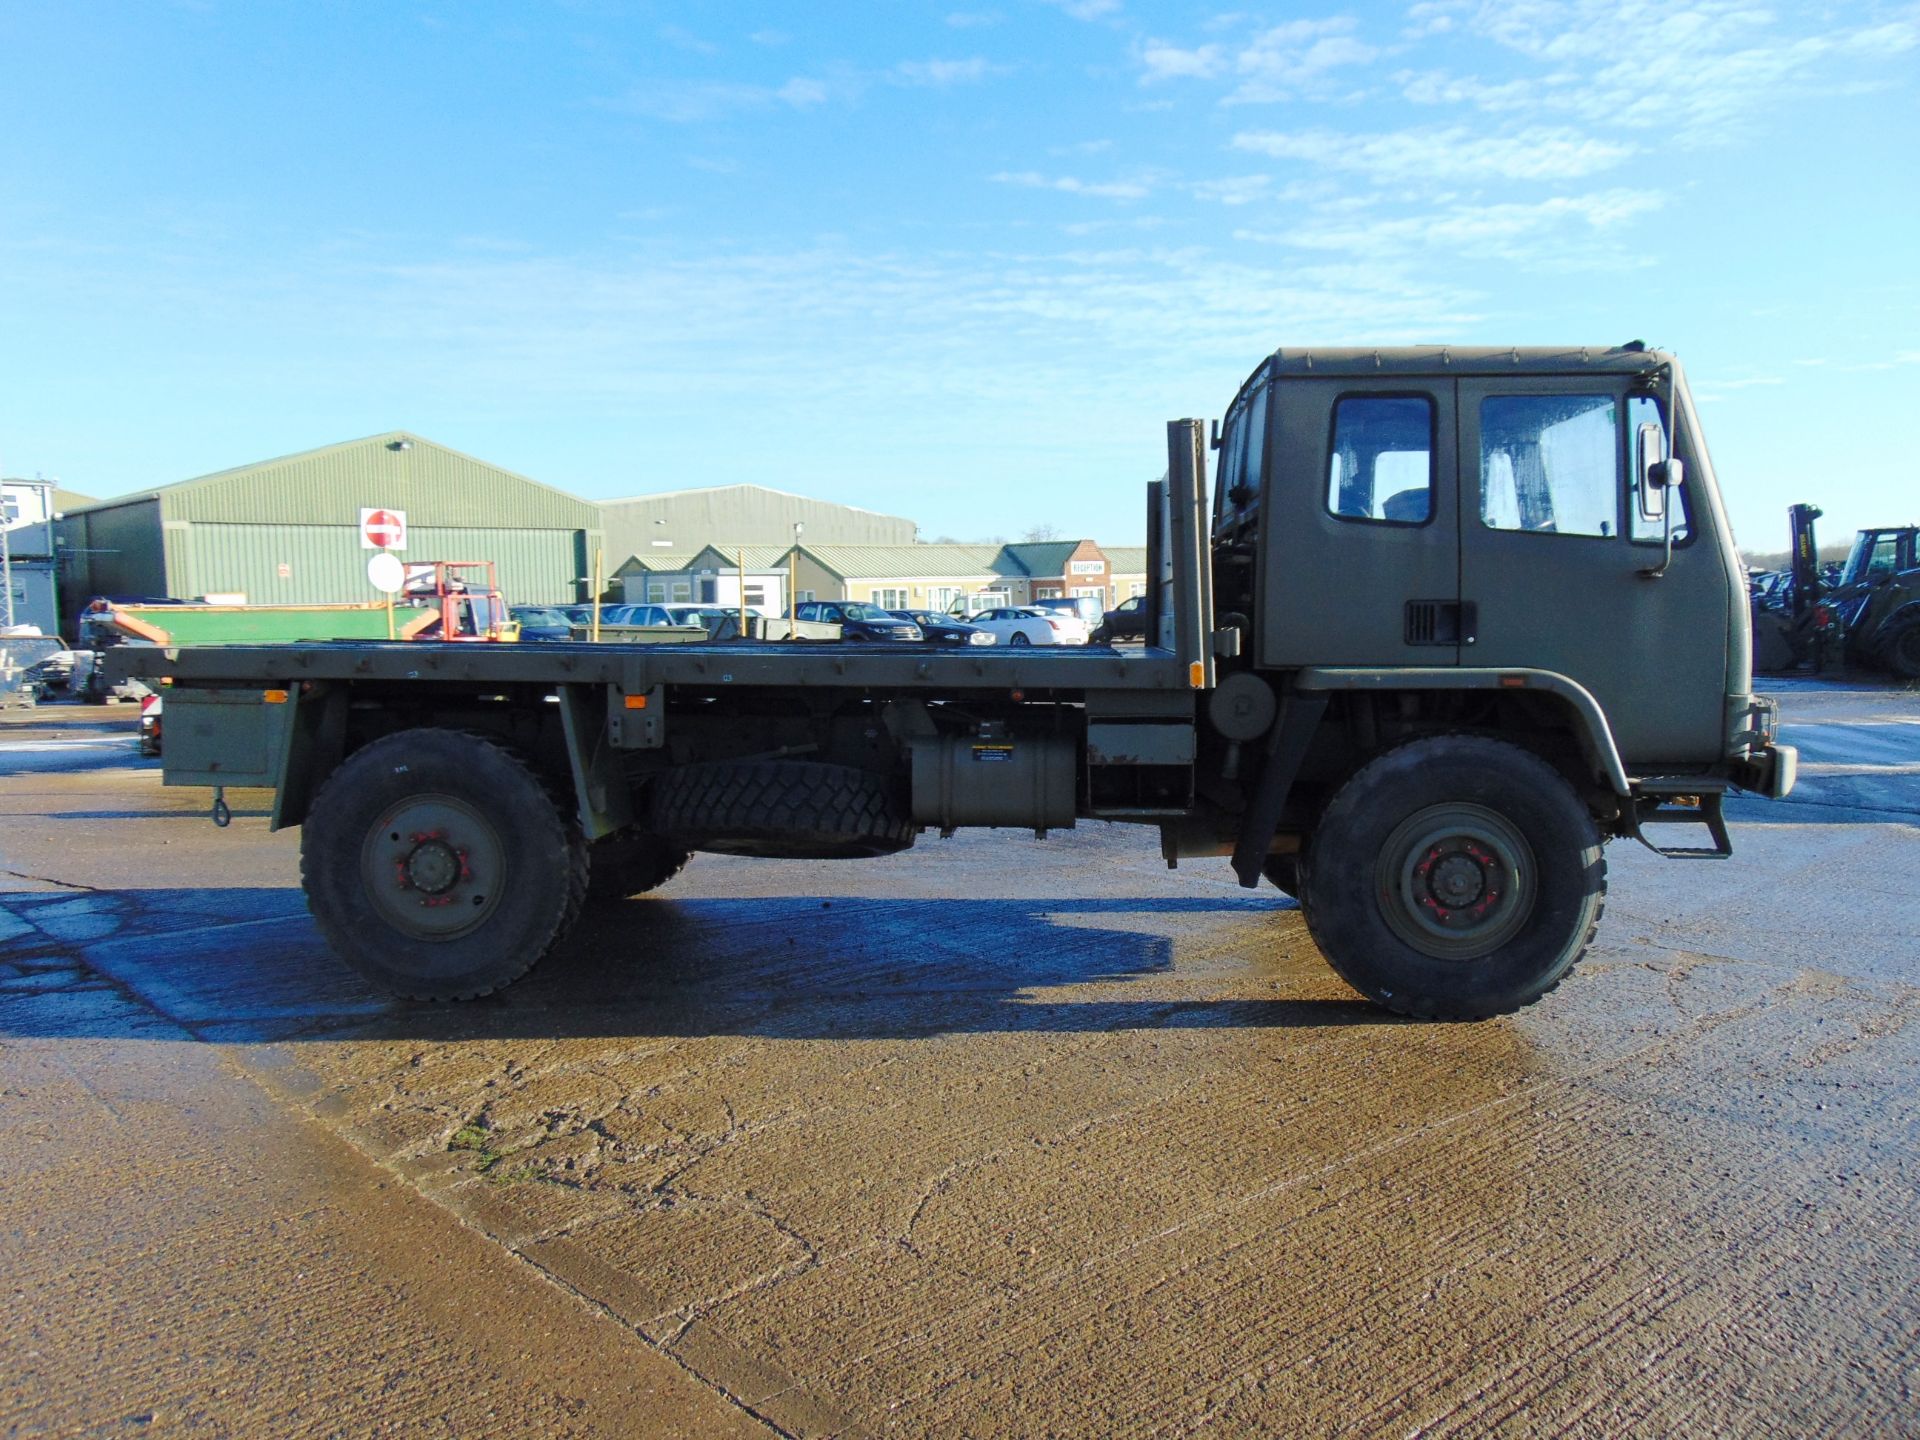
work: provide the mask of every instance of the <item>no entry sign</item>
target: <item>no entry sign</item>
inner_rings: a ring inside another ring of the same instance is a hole
[[[360,512],[359,526],[362,548],[380,550],[404,550],[406,546],[406,533],[407,525],[405,512],[382,508],[362,508]]]

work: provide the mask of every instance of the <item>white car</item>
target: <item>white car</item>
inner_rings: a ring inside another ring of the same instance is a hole
[[[984,611],[968,618],[968,623],[992,633],[999,644],[1012,646],[1069,644],[1085,645],[1090,631],[1084,620],[1074,615],[1051,613],[1029,607],[1001,607]]]

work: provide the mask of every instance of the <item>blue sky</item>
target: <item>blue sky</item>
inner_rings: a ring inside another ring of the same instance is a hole
[[[1649,4],[1636,0],[1224,8],[1102,0],[943,5],[159,3],[0,2],[0,466],[105,496],[390,428],[409,429],[591,498],[746,480],[916,517],[927,537],[1014,537],[1035,524],[1119,544],[1141,539],[1142,484],[1163,469],[1165,419],[1218,413],[1259,357],[1281,344],[1653,342],[1686,359],[1742,544],[1784,549],[1790,501],[1824,505],[1823,536],[1920,516],[1912,439],[1920,394],[1920,5]]]

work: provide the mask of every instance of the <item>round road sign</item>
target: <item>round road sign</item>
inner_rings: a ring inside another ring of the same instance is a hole
[[[404,513],[382,508],[362,510],[361,527],[363,542],[368,548],[385,549],[405,549],[406,522]]]
[[[405,577],[405,565],[393,554],[384,551],[370,558],[367,568],[368,579],[374,588],[386,594],[394,594],[402,589]]]

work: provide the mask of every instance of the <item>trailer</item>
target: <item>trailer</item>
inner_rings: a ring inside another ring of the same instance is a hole
[[[1017,827],[1045,837],[1089,819],[1156,826],[1166,863],[1223,858],[1243,886],[1269,883],[1296,899],[1325,958],[1360,992],[1394,1012],[1430,1018],[1483,1018],[1528,1004],[1558,985],[1593,938],[1606,893],[1605,843],[1626,838],[1678,859],[1725,859],[1732,851],[1721,804],[1732,787],[1779,797],[1794,784],[1795,752],[1775,743],[1776,707],[1752,692],[1746,583],[1683,373],[1675,357],[1634,344],[1612,347],[1279,350],[1259,364],[1211,435],[1194,419],[1169,424],[1167,478],[1148,487],[1149,582],[1144,645],[1071,647],[826,646],[760,641],[581,647],[348,643],[124,651],[129,673],[171,676],[166,783],[273,790],[272,826],[301,825],[303,882],[319,928],[339,957],[394,994],[438,1001],[486,994],[518,978],[564,935],[591,893],[630,896],[665,885],[697,852],[819,859],[871,858],[967,827]],[[1704,828],[1703,844],[1666,843],[1679,824]]]

